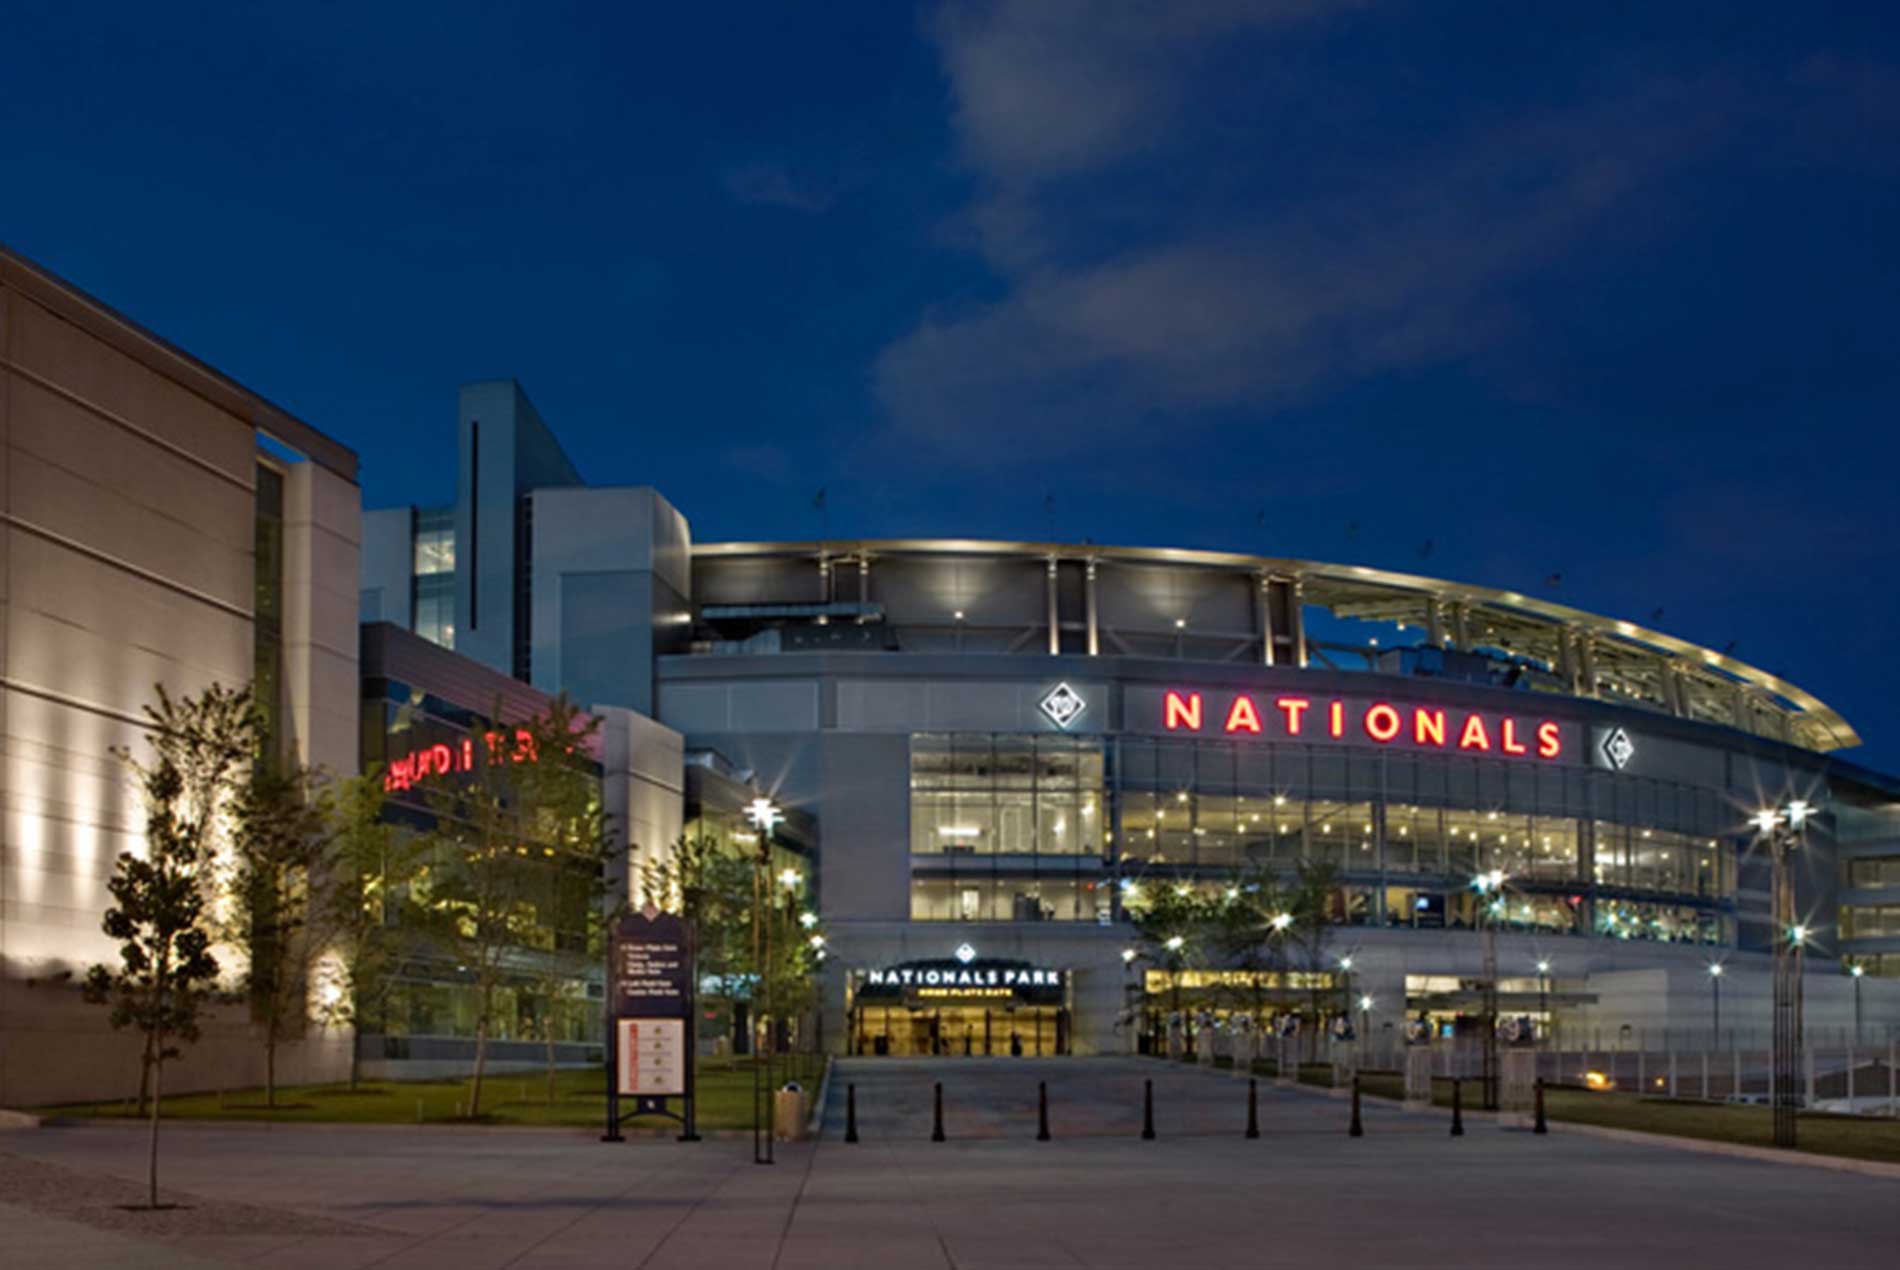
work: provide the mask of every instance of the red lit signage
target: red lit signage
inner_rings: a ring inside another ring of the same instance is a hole
[[[385,790],[391,792],[408,790],[432,776],[466,773],[475,770],[476,751],[474,738],[470,737],[453,744],[439,743],[419,748],[390,762],[384,774]],[[483,736],[483,753],[490,758],[508,762],[533,762],[536,757],[533,735],[526,728],[515,729],[512,748],[505,733],[489,732]]]
[[[1170,688],[1160,692],[1158,719],[1163,733],[1310,741],[1323,740],[1551,761],[1569,758],[1565,726],[1560,721],[1523,714],[1398,703],[1385,700],[1318,697],[1291,693],[1211,692]]]

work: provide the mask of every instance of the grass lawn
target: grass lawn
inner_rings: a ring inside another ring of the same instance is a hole
[[[1573,1088],[1546,1088],[1546,1112],[1548,1119],[1764,1147],[1773,1147],[1773,1112],[1767,1107],[1647,1098],[1625,1093],[1599,1093]],[[1890,1119],[1803,1113],[1797,1125],[1798,1149],[1814,1153],[1887,1162],[1900,1162],[1900,1123]],[[1395,1098],[1403,1097],[1403,1078],[1397,1073],[1369,1073],[1362,1077],[1362,1089],[1369,1094]],[[1451,1081],[1440,1078],[1434,1082],[1434,1104],[1449,1108],[1451,1100]],[[1476,1081],[1466,1081],[1464,1104],[1468,1111],[1478,1107],[1480,1095]]]
[[[481,1117],[473,1122],[466,1115],[471,1083],[466,1080],[411,1082],[360,1082],[353,1091],[347,1084],[279,1086],[276,1108],[265,1108],[262,1088],[165,1097],[163,1101],[166,1118],[209,1120],[242,1120],[296,1123],[467,1124],[585,1126],[604,1124],[605,1073],[598,1069],[557,1071],[553,1101],[549,1101],[545,1072],[488,1076],[484,1082]],[[698,1125],[703,1129],[751,1127],[753,1074],[750,1064],[728,1061],[702,1062],[697,1071]],[[814,1096],[824,1060],[805,1056],[774,1062],[774,1082],[795,1078]],[[125,1101],[47,1107],[49,1114],[91,1118],[127,1118],[134,1109]],[[622,1121],[628,1128],[670,1126],[672,1121],[651,1117]]]

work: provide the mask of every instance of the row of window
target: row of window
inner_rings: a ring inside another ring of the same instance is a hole
[[[1900,936],[1900,905],[1844,906],[1839,909],[1839,935],[1843,939]]]
[[[1496,869],[1517,880],[1577,883],[1715,897],[1733,894],[1734,880],[1718,841],[1657,829],[1595,821],[1589,865],[1580,847],[1582,824],[1576,819],[1487,811],[1345,802],[1215,796],[1182,792],[1172,795],[1123,794],[1122,857],[1162,863],[1220,867],[1290,865],[1302,859],[1329,861],[1343,870],[1467,877]]]
[[[1112,918],[1111,884],[1107,879],[1047,876],[1034,878],[912,878],[911,918],[915,921],[1089,921],[1107,924]]]
[[[1847,875],[1848,885],[1854,887],[1881,887],[1900,886],[1900,857],[1889,856],[1849,860],[1847,864]]]

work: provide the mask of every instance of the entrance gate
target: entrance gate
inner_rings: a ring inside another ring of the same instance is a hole
[[[1067,972],[1037,968],[1023,961],[972,960],[909,962],[876,971],[856,971],[849,977],[849,1053],[870,1056],[1054,1056],[1072,1053]]]

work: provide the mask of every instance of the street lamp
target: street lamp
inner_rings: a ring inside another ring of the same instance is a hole
[[[1799,1102],[1797,1088],[1802,1040],[1801,991],[1802,952],[1808,933],[1807,927],[1794,921],[1793,881],[1788,864],[1789,853],[1805,845],[1805,825],[1814,808],[1804,800],[1797,799],[1778,809],[1763,809],[1752,818],[1761,838],[1769,845],[1773,869],[1771,895],[1774,967],[1772,1025],[1772,1054],[1775,1145],[1792,1149],[1796,1144],[1796,1120]]]
[[[1857,1046],[1861,1040],[1862,1026],[1861,981],[1864,975],[1864,966],[1857,962],[1849,967],[1849,974],[1853,981],[1854,1003],[1854,1041]]]
[[[1548,1007],[1548,985],[1551,962],[1546,958],[1540,958],[1536,963],[1539,980],[1539,1021],[1540,1037],[1549,1030]]]
[[[1720,1048],[1720,981],[1725,969],[1720,962],[1711,962],[1707,968],[1710,979],[1712,995],[1712,1048]]]
[[[1497,1049],[1498,1005],[1498,973],[1496,939],[1496,919],[1503,911],[1503,888],[1507,875],[1495,868],[1475,876],[1472,884],[1479,897],[1478,921],[1484,934],[1483,955],[1483,1105],[1486,1110],[1496,1110],[1498,1105],[1498,1075],[1499,1061]]]
[[[759,833],[753,873],[753,930],[755,985],[754,1018],[751,1024],[753,1036],[759,1036],[759,1014],[769,1019],[770,976],[768,970],[770,935],[767,913],[765,876],[770,864],[772,830],[783,818],[783,813],[769,798],[759,797],[749,804],[746,815]],[[764,1054],[753,1054],[754,1083],[753,1120],[755,1165],[775,1163],[772,1133],[760,1132],[771,1083],[769,1065],[773,1049],[769,1024],[760,1043]]]

